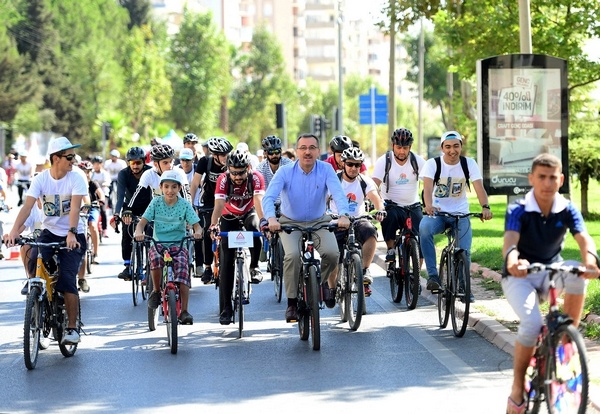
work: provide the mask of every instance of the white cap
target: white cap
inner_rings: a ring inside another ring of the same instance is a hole
[[[256,154],[259,158],[260,157],[264,156],[264,150],[260,149],[258,149]]]
[[[248,146],[245,142],[241,142],[237,144],[236,149],[240,151],[249,151],[249,147]]]
[[[21,157],[26,157],[28,156],[28,152],[25,150],[21,151],[20,151],[18,155]]]
[[[181,177],[177,172],[176,170],[169,170],[162,173],[160,181],[161,185],[164,181],[172,181],[176,182],[180,185],[183,185],[181,178]]]
[[[120,154],[118,150],[114,149],[110,151],[110,156],[119,157],[120,157]]]
[[[69,139],[63,136],[62,137],[55,138],[49,141],[48,148],[48,156],[59,152],[67,150],[81,147],[81,144],[77,144],[73,145],[69,140]]]
[[[179,159],[188,160],[193,160],[194,156],[192,149],[188,148],[185,148],[181,150],[179,154]]]
[[[462,142],[462,138],[461,134],[455,131],[446,131],[441,137],[441,141],[442,143],[447,140],[453,139],[457,139],[461,142]]]

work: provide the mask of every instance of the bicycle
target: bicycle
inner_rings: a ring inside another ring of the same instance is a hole
[[[145,242],[136,241],[132,236],[132,249],[130,259],[130,273],[132,285],[132,297],[134,306],[137,306],[141,294],[142,300],[146,300],[147,296],[146,286],[144,283],[150,274],[150,270],[147,245]],[[139,216],[132,216],[132,224],[131,229],[135,229],[141,217]]]
[[[44,243],[35,241],[32,237],[21,237],[14,242],[20,246],[27,245],[38,248],[35,277],[28,279],[28,291],[24,319],[24,363],[28,370],[34,369],[37,363],[39,349],[48,349],[50,340],[49,338],[51,331],[54,339],[58,342],[59,348],[64,357],[72,357],[75,353],[79,344],[62,343],[62,338],[69,325],[63,294],[55,290],[54,286],[59,276],[60,262],[58,256],[60,250],[70,250],[64,241]],[[53,252],[53,259],[57,266],[51,273],[44,263],[41,251],[43,247],[51,248]],[[76,324],[76,328],[79,333],[82,327],[81,316],[81,306],[79,306]]]
[[[331,233],[337,229],[337,223],[324,223],[313,227],[304,227],[297,225],[281,225],[281,230],[289,234],[294,231],[298,231],[302,233],[300,244],[301,268],[298,283],[297,297],[298,303],[298,327],[301,340],[306,340],[310,337],[313,350],[319,350],[321,341],[320,328],[320,311],[323,301],[323,293],[321,287],[321,272],[320,259],[316,257],[313,236],[319,230],[327,228]]]
[[[233,320],[234,324],[236,312],[238,317],[238,338],[243,337],[244,313],[244,305],[250,304],[251,284],[249,269],[248,265],[245,260],[246,252],[245,248],[250,248],[254,246],[254,237],[261,237],[264,235],[260,232],[244,231],[242,225],[242,230],[234,230],[227,232],[219,232],[218,237],[228,237],[228,249],[236,248],[235,267],[235,282],[233,296]],[[235,234],[235,238],[227,236],[230,234]]]
[[[460,237],[458,225],[460,219],[473,217],[482,218],[482,213],[453,214],[444,212],[437,212],[436,215],[453,219],[454,223],[446,228],[444,233],[447,237],[448,243],[442,250],[439,267],[439,278],[441,284],[437,299],[438,315],[440,328],[446,328],[450,314],[455,337],[462,337],[466,331],[469,317],[471,291],[470,286],[470,270],[467,266],[468,261],[465,250],[460,248],[458,244]]]
[[[281,303],[283,288],[283,263],[284,253],[282,244],[278,233],[271,233],[269,238],[268,235],[268,229],[264,229],[262,235],[265,241],[264,248],[267,249],[269,256],[267,264],[267,271],[270,272],[273,283],[275,297],[278,303]]]
[[[91,210],[100,208],[98,202],[92,202],[91,204],[87,204],[82,206],[80,210],[80,219],[82,222],[85,229],[86,235],[86,242],[87,246],[84,258],[86,269],[87,274],[92,274],[92,266],[95,260],[94,249],[94,245],[89,228],[88,220]]]
[[[385,200],[386,207],[396,207],[402,209],[406,214],[406,218],[404,224],[398,231],[394,244],[394,249],[397,253],[395,261],[389,263],[387,271],[387,276],[390,280],[390,289],[393,302],[400,303],[404,292],[407,307],[410,311],[416,308],[421,289],[420,282],[420,275],[421,259],[418,236],[412,226],[411,211],[417,208],[422,209],[421,203],[417,203],[409,206],[402,206],[390,200]]]
[[[570,273],[580,275],[586,272],[585,266],[574,266],[555,264],[546,265],[537,263],[527,266],[527,273],[548,271],[549,285],[548,297],[549,303],[549,310],[538,337],[535,352],[530,361],[525,380],[527,407],[527,413],[538,414],[542,401],[546,401],[548,412],[552,414],[562,412],[585,413],[588,402],[588,385],[589,381],[586,350],[584,339],[569,316],[560,312],[557,302],[557,294],[554,277],[560,273]]]
[[[191,236],[186,236],[180,240],[174,241],[156,241],[152,237],[144,236],[144,243],[153,243],[158,252],[163,256],[164,264],[161,281],[161,302],[159,308],[157,309],[148,308],[148,322],[150,331],[155,331],[158,320],[158,309],[160,309],[160,312],[167,327],[167,338],[171,353],[176,355],[178,346],[178,322],[181,311],[181,297],[178,284],[174,282],[174,266],[173,259],[169,250],[171,244],[180,244],[175,251],[176,255],[180,253]],[[147,291],[152,293],[153,287],[153,283],[151,275],[147,279]]]

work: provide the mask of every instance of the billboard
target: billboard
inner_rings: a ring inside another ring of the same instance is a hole
[[[482,168],[486,191],[491,195],[503,194],[516,195],[526,192],[530,189],[528,178],[533,158],[542,153],[551,153],[559,157],[563,163],[563,173],[567,175],[568,102],[567,75],[567,66],[565,60],[545,55],[523,54],[516,54],[487,58],[477,62],[478,96],[478,126],[479,164]],[[568,192],[568,179],[560,190],[563,194]]]

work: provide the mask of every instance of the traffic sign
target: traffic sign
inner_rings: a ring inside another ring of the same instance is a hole
[[[374,124],[388,124],[388,99],[387,95],[378,95],[375,88],[370,88],[370,94],[366,95],[359,95],[359,124],[363,125]]]

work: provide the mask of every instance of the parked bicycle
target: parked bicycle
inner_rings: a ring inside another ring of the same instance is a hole
[[[392,299],[395,303],[400,303],[404,292],[407,308],[411,310],[416,308],[419,296],[421,291],[420,278],[421,257],[418,236],[412,226],[411,211],[414,209],[421,209],[422,205],[418,204],[407,206],[402,206],[390,200],[385,200],[386,207],[394,207],[402,209],[405,213],[406,218],[403,226],[399,230],[394,243],[394,248],[397,252],[395,261],[389,263],[387,271],[387,276],[390,280],[390,288]]]
[[[54,340],[58,342],[59,348],[63,356],[70,357],[75,354],[78,344],[62,343],[62,338],[69,325],[63,294],[55,290],[54,286],[59,276],[60,262],[57,253],[62,249],[69,250],[64,242],[54,242],[46,243],[38,242],[32,237],[21,237],[14,242],[20,246],[27,245],[38,248],[35,277],[29,278],[24,320],[24,340],[23,345],[25,366],[30,370],[34,369],[37,363],[39,349],[48,349],[50,342],[50,336],[51,332]],[[53,261],[56,265],[49,270],[43,260],[41,251],[44,247],[53,249]],[[78,333],[83,325],[81,321],[81,307],[79,306],[76,324]]]
[[[337,228],[337,223],[324,223],[314,227],[304,227],[296,225],[281,225],[281,230],[289,234],[293,231],[298,231],[302,233],[301,242],[301,266],[297,292],[298,308],[298,327],[301,340],[306,340],[310,337],[313,350],[319,350],[321,342],[320,327],[320,311],[323,307],[323,293],[321,287],[321,272],[320,259],[316,257],[315,251],[314,240],[315,233],[320,230],[326,228],[333,233]]]
[[[174,263],[169,249],[174,244],[178,244],[175,250],[175,255],[179,254],[192,236],[186,236],[180,240],[174,241],[160,241],[158,242],[151,237],[145,236],[144,240],[147,244],[153,243],[159,254],[162,255],[165,264],[163,268],[161,282],[161,302],[157,310],[149,307],[148,308],[148,322],[150,331],[155,331],[158,320],[158,309],[163,317],[163,321],[167,327],[167,337],[169,346],[172,354],[176,354],[178,347],[178,322],[181,311],[181,297],[178,284],[174,282]],[[152,277],[147,277],[147,292],[153,291]]]
[[[557,295],[555,277],[561,273],[570,273],[580,275],[586,272],[586,268],[582,266],[561,265],[557,263],[548,265],[535,263],[527,266],[528,273],[548,271],[549,287],[548,295],[549,311],[545,318],[545,323],[539,334],[535,352],[527,369],[525,382],[527,405],[527,413],[539,413],[541,403],[545,400],[549,414],[560,413],[585,413],[588,401],[588,385],[589,381],[586,350],[584,339],[569,316],[561,312],[557,303]]]
[[[460,219],[472,217],[482,218],[482,213],[454,214],[439,211],[436,215],[451,218],[455,221],[444,230],[448,241],[442,251],[439,266],[440,289],[438,292],[438,315],[440,328],[446,328],[450,314],[455,337],[463,337],[468,324],[471,292],[470,283],[470,270],[467,265],[468,261],[465,250],[459,247],[460,234],[458,226]]]

